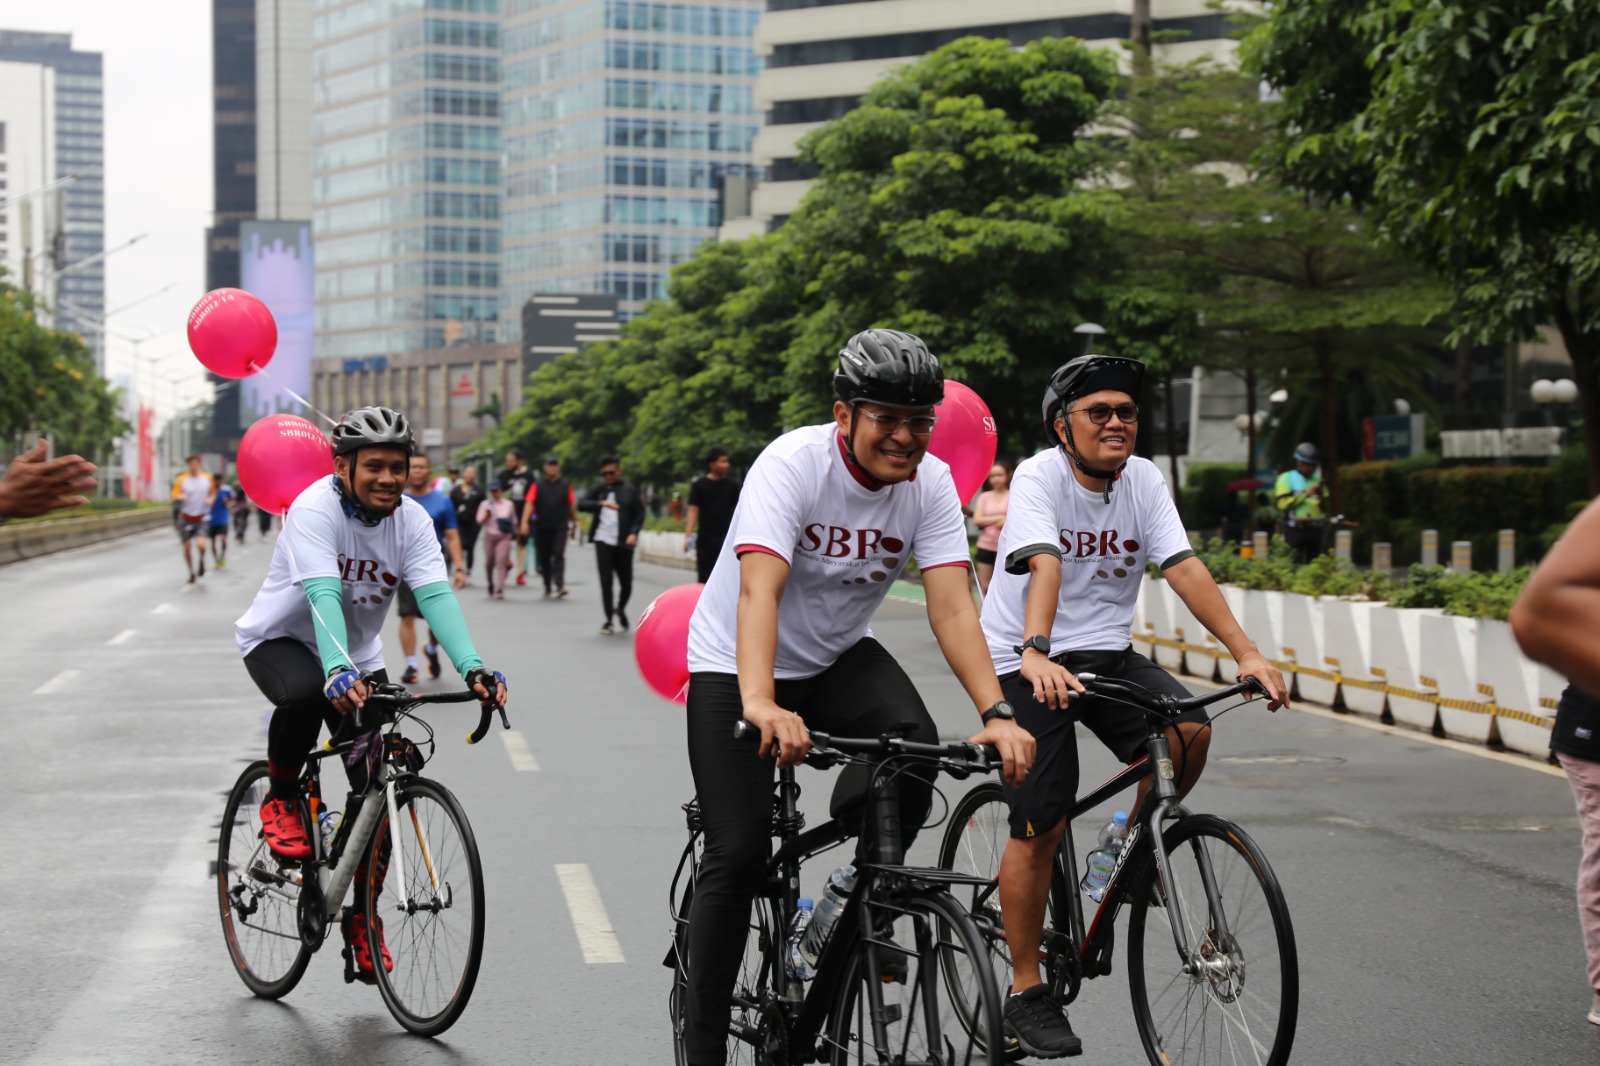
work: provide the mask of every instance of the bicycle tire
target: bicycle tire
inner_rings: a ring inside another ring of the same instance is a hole
[[[1001,999],[988,958],[990,947],[960,903],[947,892],[939,891],[896,900],[893,907],[875,911],[868,900],[867,913],[879,920],[895,917],[891,939],[898,945],[916,944],[916,950],[903,953],[907,973],[891,981],[882,973],[888,949],[879,947],[878,972],[873,972],[872,945],[860,938],[844,974],[830,1018],[826,1043],[832,1066],[887,1062],[914,1066],[935,1063],[953,1062],[1000,1066],[1005,1060]],[[975,997],[969,1008],[950,1001],[951,987],[940,975],[954,952],[960,952],[976,973],[967,992]],[[882,1047],[871,1029],[870,990],[876,990],[883,996],[885,1037]],[[882,943],[886,930],[876,928],[872,940]]]
[[[384,879],[368,878],[362,903],[367,914],[382,917],[382,933],[393,957],[392,973],[374,958],[376,984],[389,1011],[404,1028],[417,1035],[433,1036],[450,1029],[467,1007],[481,963],[484,937],[485,903],[482,868],[473,833],[459,802],[443,784],[415,777],[399,785],[396,806],[400,816],[405,869],[389,868]],[[389,841],[389,815],[382,814],[369,844],[368,862],[381,866],[385,846]],[[415,905],[409,910],[398,902],[391,879],[402,877],[403,895]],[[372,797],[369,802],[384,802],[383,797]]]
[[[727,1066],[767,1066],[776,1061],[772,1052],[783,1043],[782,1020],[776,1010],[776,993],[772,987],[772,975],[778,954],[772,949],[780,927],[773,925],[768,915],[769,903],[759,895],[753,902],[744,951],[730,1000],[730,1016],[726,1058]],[[692,885],[683,896],[673,942],[675,963],[673,987],[669,995],[669,1012],[673,1033],[674,1059],[676,1066],[687,1066],[687,1049],[684,1044],[690,960],[687,923],[693,898]],[[762,1043],[754,1044],[734,1034],[736,1030],[761,1033]]]
[[[1299,991],[1297,953],[1286,900],[1269,863],[1256,844],[1239,826],[1215,816],[1192,814],[1165,831],[1173,885],[1162,886],[1152,853],[1134,879],[1128,941],[1129,983],[1138,1030],[1149,1060],[1158,1066],[1200,1066],[1212,1063],[1248,1062],[1254,1066],[1283,1066],[1288,1060],[1296,1029]],[[1191,947],[1206,962],[1207,972],[1185,974],[1172,937],[1170,912],[1164,901],[1177,896]],[[1227,922],[1226,932],[1217,929],[1201,876],[1202,856],[1211,869]],[[1174,975],[1155,988],[1154,974],[1171,970]]]
[[[278,999],[290,992],[303,976],[313,950],[301,940],[298,919],[299,886],[282,879],[298,875],[298,869],[288,870],[275,860],[261,835],[259,808],[266,797],[268,785],[268,763],[264,759],[248,765],[230,791],[219,830],[216,872],[221,922],[231,961],[240,977],[253,994],[263,999]]]

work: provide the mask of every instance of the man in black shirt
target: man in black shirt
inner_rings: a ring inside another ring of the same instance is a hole
[[[607,456],[601,460],[601,483],[588,491],[578,505],[579,510],[596,515],[589,537],[595,546],[605,621],[599,632],[604,635],[613,634],[613,617],[625,633],[630,625],[625,609],[631,595],[634,551],[644,522],[644,508],[638,489],[620,479],[620,463],[615,456]],[[618,595],[613,608],[613,575],[618,582]]]
[[[728,477],[731,466],[728,450],[718,446],[710,449],[705,462],[705,475],[691,484],[686,522],[685,552],[693,547],[696,552],[698,579],[702,584],[707,581],[724,543],[740,493],[740,484]]]
[[[469,577],[474,567],[474,551],[480,530],[477,520],[479,506],[487,497],[477,484],[477,467],[468,465],[462,472],[459,479],[448,495],[455,510],[465,565]]]
[[[520,528],[524,537],[533,534],[538,570],[544,584],[544,596],[566,597],[567,593],[564,577],[564,550],[571,529],[575,502],[575,493],[570,483],[560,475],[560,460],[553,455],[544,459],[542,475],[528,489],[522,513]]]

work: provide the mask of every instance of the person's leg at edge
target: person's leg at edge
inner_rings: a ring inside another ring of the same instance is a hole
[[[565,551],[568,539],[568,531],[563,528],[554,532],[552,543],[551,561],[552,579],[557,591],[558,595],[566,596],[565,573]]]
[[[633,568],[635,549],[621,545],[616,551],[615,565],[618,583],[618,593],[616,605],[617,619],[623,630],[630,628],[625,609],[630,600],[633,581]]]
[[[497,588],[499,597],[503,598],[506,588],[507,581],[512,568],[512,555],[514,551],[519,551],[514,537],[504,536],[495,545],[492,567],[498,571],[499,577]]]
[[[613,597],[613,580],[617,550],[615,546],[596,541],[594,545],[601,593],[601,603],[604,615],[604,622],[602,631],[607,633],[611,631],[614,614]]]
[[[1582,830],[1582,849],[1577,881],[1578,912],[1585,945],[1589,983],[1594,993],[1588,1021],[1600,1025],[1600,933],[1600,763],[1557,752],[1557,757],[1573,789]]]
[[[525,583],[526,573],[525,556],[529,538],[525,538],[518,534],[514,543],[513,550],[510,554],[514,556],[517,583],[521,585]]]
[[[550,534],[553,532],[535,526],[532,537],[534,544],[538,573],[543,582],[545,595],[550,594],[553,590],[551,573],[552,563],[551,558],[553,539]]]

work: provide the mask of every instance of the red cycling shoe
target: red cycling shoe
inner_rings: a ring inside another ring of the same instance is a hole
[[[347,915],[342,924],[342,930],[346,945],[347,958],[352,960],[356,969],[355,978],[365,983],[375,983],[372,947],[369,937],[368,916],[362,912]],[[392,972],[394,968],[393,960],[384,940],[381,919],[371,919],[371,929],[375,932],[377,944],[385,971]]]
[[[262,824],[262,835],[271,850],[276,856],[286,859],[303,859],[310,856],[311,849],[297,803],[279,798],[269,798],[260,806],[260,816]]]

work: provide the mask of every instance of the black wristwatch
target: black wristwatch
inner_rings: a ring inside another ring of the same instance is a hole
[[[1013,653],[1020,655],[1030,649],[1038,651],[1048,658],[1050,654],[1050,644],[1048,636],[1037,635],[1026,639],[1019,645],[1013,646]]]
[[[1011,705],[1005,700],[1001,700],[984,712],[981,717],[981,721],[985,726],[995,719],[1015,721],[1015,712]]]

